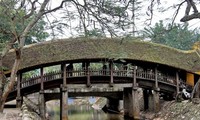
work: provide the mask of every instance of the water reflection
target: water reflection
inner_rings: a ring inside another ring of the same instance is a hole
[[[96,110],[91,107],[91,104],[80,104],[82,105],[74,104],[70,104],[69,107],[69,112],[68,110],[69,117],[68,115],[69,119],[69,120],[127,120],[129,119],[124,119],[123,116],[124,115],[114,114],[109,114],[105,113],[101,110]],[[56,101],[52,106],[52,103],[49,107],[49,104],[47,108],[49,115],[49,120],[59,120],[60,114],[60,109],[58,101],[57,100],[57,104]]]

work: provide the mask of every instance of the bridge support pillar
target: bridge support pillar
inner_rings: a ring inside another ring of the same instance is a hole
[[[16,100],[16,106],[17,108],[21,108],[22,104],[22,97],[20,96],[21,97],[17,97]]]
[[[138,90],[137,92],[138,88],[136,87],[132,88],[124,88],[124,97],[123,95],[124,99],[123,97],[124,101],[124,117],[129,117],[134,119],[137,120],[141,119],[140,118],[140,114],[139,116],[140,110],[139,101]]]
[[[117,99],[112,98],[108,98],[107,107],[109,113],[111,113],[118,114],[119,112],[119,100]]]
[[[42,90],[41,89],[39,96],[39,110],[41,119],[45,120],[46,118],[45,113],[46,115],[46,108],[44,95],[44,91]]]
[[[68,120],[68,94],[67,87],[66,86],[62,86],[60,92],[61,92],[60,95],[61,93],[60,104],[60,120]]]
[[[152,90],[149,90],[148,99],[149,100],[148,103],[149,107],[148,105],[148,110],[153,112],[154,110],[154,96]]]
[[[154,97],[154,112],[159,112],[160,110],[160,104],[159,93],[160,89],[158,88],[154,90],[154,95],[153,93]]]
[[[133,114],[133,118],[137,120],[141,119],[140,118],[140,112],[139,99],[138,91],[138,87],[133,87],[132,90],[132,105],[133,103],[132,107],[133,111],[132,109],[133,113],[131,114]]]
[[[160,108],[159,94],[159,89],[156,89],[158,90],[154,90],[153,93],[151,89],[149,92],[149,96],[148,100],[149,98],[149,104],[148,102],[149,106],[149,111],[155,112],[159,112]]]

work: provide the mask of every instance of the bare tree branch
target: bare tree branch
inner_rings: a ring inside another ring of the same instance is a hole
[[[55,33],[52,25],[47,15],[45,13],[45,16],[47,20],[50,25],[50,28],[52,32],[53,36],[54,39],[55,37]]]
[[[152,0],[150,6],[149,5],[148,10],[150,10],[150,23],[148,24],[151,24],[153,16],[153,10],[154,4],[154,0]]]
[[[25,39],[28,33],[31,29],[41,17],[43,14],[44,16],[45,8],[50,0],[44,0],[44,2],[42,3],[39,11],[36,15],[30,22],[26,27],[22,34],[21,33],[20,40],[20,45],[19,45],[21,49],[23,47],[25,43]]]
[[[59,6],[54,8],[55,9],[47,10],[47,11],[42,14],[45,14],[50,13],[58,10],[63,7],[64,3],[66,2],[73,1],[71,0],[63,0]]]
[[[178,5],[178,7],[173,16],[172,25],[173,26],[175,20],[179,12],[180,8],[183,4],[184,3],[186,2],[184,1]]]
[[[36,10],[35,4],[38,0],[33,1],[33,3],[31,0],[27,0],[31,3],[31,9],[30,13],[29,13],[22,18],[26,19],[33,15],[35,10]]]
[[[78,4],[75,4],[79,14],[80,18],[82,24],[84,29],[85,37],[87,37],[88,33],[88,32],[85,22],[85,13],[82,12],[84,12],[82,8],[82,11],[79,5],[78,7]],[[81,6],[84,8],[85,10],[85,6]],[[77,0],[77,2],[78,2],[78,1]],[[85,3],[85,5],[86,5],[86,4]]]
[[[21,4],[20,5],[17,9],[18,12],[24,5],[26,0],[22,0]]]
[[[200,19],[200,13],[193,13],[193,14],[186,16],[185,16],[179,21],[184,22],[185,22],[189,21],[193,19]]]
[[[90,9],[94,7],[95,6],[91,7],[87,7],[89,6],[86,7],[86,4],[85,2],[85,6],[84,6],[77,2],[73,1],[72,1],[76,6],[80,6],[80,7],[84,8],[88,15],[90,15],[94,17],[101,25],[101,26],[105,27],[108,31],[110,33],[111,37],[116,36],[117,37],[118,36],[108,24],[110,21],[110,19],[105,18],[107,17],[102,18],[99,12],[95,11],[95,12],[91,10],[93,9]]]
[[[185,10],[185,16],[179,21],[184,22],[186,22],[193,19],[200,19],[200,13],[199,13],[195,4],[193,0],[186,0],[187,4],[187,6]],[[194,13],[189,15],[191,8],[192,7],[194,11]]]

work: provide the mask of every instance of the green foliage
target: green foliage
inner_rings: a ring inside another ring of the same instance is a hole
[[[106,35],[102,32],[104,31],[100,31],[102,30],[95,28],[97,29],[89,30],[87,33],[89,38],[90,37],[98,37],[96,38],[101,37],[105,37]]]
[[[43,20],[39,20],[29,33],[26,39],[25,45],[26,43],[26,45],[30,44],[44,41],[48,36],[49,38],[49,33],[45,32],[45,27],[47,23]]]
[[[44,70],[45,73],[50,73],[56,71],[60,71],[61,70],[61,66],[59,65],[55,65],[53,66],[45,67]]]
[[[24,73],[23,72],[22,78],[26,80],[27,79],[31,78],[32,76],[36,76],[40,75],[40,70],[39,69],[35,69],[35,70],[28,71]],[[55,65],[53,66],[45,67],[44,69],[44,73],[50,73],[56,71],[60,71],[61,70],[61,66],[59,65]]]
[[[23,73],[22,78],[23,79],[25,80],[31,78],[33,76],[39,75],[39,69],[37,69]]]
[[[195,42],[200,41],[200,35],[198,30],[197,29],[193,30],[189,30],[187,24],[182,25],[178,24],[174,24],[173,26],[170,24],[169,24],[166,26],[164,26],[163,21],[158,22],[160,23],[156,23],[154,27],[145,28],[145,29],[143,32],[143,37],[146,38],[150,38],[150,41],[157,43],[166,45],[179,49],[186,50],[190,50]]]
[[[22,34],[24,30],[28,24],[33,18],[34,17],[25,18],[24,16],[29,12],[26,8],[16,9],[16,5],[18,4],[16,0],[8,0],[10,1],[5,0],[1,0],[0,3],[0,43],[0,52],[5,47],[6,43],[11,41],[14,39],[19,39]],[[42,19],[40,19],[28,34],[26,37],[25,45],[29,44],[34,43],[41,41],[42,41],[50,35],[46,32],[45,31],[46,22]]]
[[[135,19],[139,19],[138,15],[142,15],[138,11],[141,7],[141,3],[137,0],[131,1],[133,0],[125,0],[121,1],[117,0],[96,0],[98,1],[90,0],[85,0],[83,5],[83,2],[77,0],[77,1],[72,2],[68,2],[67,7],[67,9],[63,12],[63,16],[61,21],[53,23],[53,27],[61,25],[66,28],[70,30],[70,33],[74,36],[73,34],[80,36],[90,37],[94,37],[109,36],[123,36],[127,34],[133,34],[133,28],[132,28],[135,24],[133,18]],[[75,22],[73,21],[77,21],[76,24],[72,24]],[[75,9],[70,9],[73,8]]]

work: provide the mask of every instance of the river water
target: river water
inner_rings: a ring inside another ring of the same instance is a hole
[[[68,102],[69,106],[68,115],[69,120],[131,120],[127,118],[126,119],[120,114],[110,114],[103,112],[105,111],[99,110],[94,110],[96,109],[92,108],[92,104],[91,102],[86,102],[87,100],[79,100],[79,103],[75,102],[77,101],[75,100],[70,99]],[[47,105],[47,110],[49,115],[49,119],[52,120],[59,120],[60,118],[60,109],[58,101],[54,101],[48,104]],[[74,101],[73,102],[73,103],[70,102]],[[91,99],[89,100],[90,101],[91,101]]]

